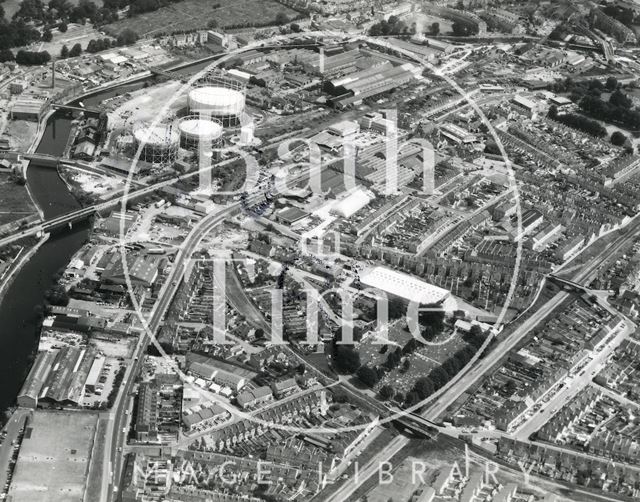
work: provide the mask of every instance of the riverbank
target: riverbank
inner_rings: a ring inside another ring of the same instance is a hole
[[[21,257],[17,263],[12,263],[11,268],[7,275],[2,278],[2,283],[0,286],[0,304],[2,304],[5,295],[15,277],[29,260],[31,259],[40,248],[49,238],[50,234],[45,234],[30,250]]]
[[[33,352],[37,350],[42,319],[36,312],[45,303],[45,294],[56,282],[57,273],[68,266],[73,257],[90,236],[91,224],[83,221],[50,235],[48,239],[43,239],[22,258],[3,288],[4,293],[0,299],[0,324],[3,334],[3,350],[0,354],[0,410],[7,410],[14,406],[16,397],[33,362]],[[78,209],[78,202],[57,170],[30,163],[26,176],[30,196],[40,211],[41,218],[51,219]],[[74,122],[65,113],[55,113],[52,109],[39,123],[38,131],[32,142],[31,152],[60,157],[63,153]],[[102,102],[118,94],[142,87],[145,79],[149,78],[150,72],[145,73],[88,90],[66,99],[66,104],[73,104],[83,99],[86,107],[99,107]],[[201,70],[198,64],[202,65],[220,56],[216,55],[196,61],[177,63],[173,68],[189,68],[189,73],[195,73]]]

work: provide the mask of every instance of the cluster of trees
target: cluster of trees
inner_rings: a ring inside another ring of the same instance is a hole
[[[23,19],[15,19],[10,22],[6,21],[3,16],[0,20],[0,50],[23,46],[41,40],[41,33],[34,27],[28,24]]]
[[[632,100],[621,90],[616,77],[609,77],[605,84],[597,80],[593,80],[581,82],[575,82],[570,78],[552,85],[550,89],[556,92],[566,92],[570,93],[571,100],[575,102],[585,114],[602,121],[619,124],[634,130],[640,129],[640,111],[634,109]],[[561,122],[599,137],[606,136],[606,130],[599,124],[580,115],[571,114],[557,115],[557,110],[550,110],[550,117]],[[601,99],[604,92],[610,92],[609,100]]]
[[[435,368],[430,372],[428,376],[419,378],[415,383],[411,391],[410,390],[404,398],[404,405],[409,407],[427,398],[441,388],[455,376],[473,357],[486,338],[481,329],[477,326],[473,326],[471,331],[464,339],[471,345],[461,349],[442,363],[441,366]],[[395,398],[399,400],[400,395]]]
[[[622,7],[613,4],[602,7],[602,11],[607,15],[617,20],[623,24],[633,29],[633,25],[640,23],[640,18],[634,9]]]
[[[15,57],[13,53],[10,49],[0,49],[0,63],[12,61],[16,60],[15,59]]]
[[[404,359],[404,363],[400,371],[405,373],[410,367],[410,361],[407,357],[420,347],[420,342],[412,337],[402,348],[397,347],[393,350],[389,350],[389,345],[383,345],[380,350],[381,355],[387,353],[387,358],[382,365],[373,367],[361,364],[360,356],[353,346],[334,344],[333,351],[333,358],[336,369],[343,373],[351,374],[355,373],[362,383],[371,388],[375,386],[385,374],[397,368]],[[428,377],[434,389],[440,388],[470,360],[476,350],[465,348],[443,363],[442,367],[434,369]],[[429,340],[441,333],[444,328],[445,315],[443,311],[434,307],[418,313],[418,322],[424,338]],[[406,305],[400,300],[391,299],[388,308],[389,319],[398,319],[406,314]],[[431,388],[424,385],[425,379],[420,379],[419,390],[414,388],[409,399],[417,398],[415,402],[431,394],[435,390],[426,391]],[[469,343],[479,347],[484,339],[481,329],[475,326],[469,336]],[[379,392],[381,399],[390,399],[393,395],[393,389],[383,386]],[[395,398],[400,401],[404,400],[405,396],[400,395]]]
[[[608,79],[606,84],[603,85],[599,80],[595,79],[577,82],[569,77],[564,80],[553,83],[550,87],[553,92],[560,93],[569,93],[571,101],[578,103],[586,95],[600,96],[605,90],[610,91],[614,90],[618,84],[615,78]]]
[[[87,46],[86,52],[95,53],[106,50],[112,47],[116,47],[130,45],[134,43],[138,40],[138,36],[133,30],[126,29],[119,34],[116,40],[106,38],[100,39],[91,39]]]
[[[334,347],[333,360],[335,366],[337,370],[343,373],[352,374],[356,372],[360,368],[361,364],[359,353],[354,348],[352,345],[340,345],[336,344]]]
[[[63,46],[60,53],[60,58],[65,59],[69,57],[77,57],[81,55],[82,51],[81,45],[77,42],[71,49],[71,50],[65,45],[63,45]]]
[[[589,119],[583,115],[570,113],[561,114],[557,114],[557,110],[549,109],[549,117],[556,121],[573,128],[597,137],[604,137],[608,134],[606,130],[599,122]]]
[[[612,93],[608,102],[603,100],[598,96],[589,95],[582,98],[579,104],[580,108],[586,113],[595,118],[603,121],[620,124],[634,130],[640,129],[640,112],[632,107],[632,101],[619,90],[617,90]]]
[[[396,16],[390,16],[388,20],[382,20],[370,27],[369,34],[372,36],[383,36],[404,35],[408,35],[412,34],[408,26]]]
[[[108,23],[117,19],[117,13],[105,7],[99,8],[89,0],[82,0],[75,6],[68,0],[50,0],[46,8],[42,0],[23,0],[10,22],[4,18],[4,12],[0,10],[0,50],[24,46],[40,41],[49,41],[53,38],[51,31],[55,26],[62,32],[67,32],[67,22],[84,23],[86,19],[97,25]],[[41,30],[37,29],[38,24],[42,26]]]
[[[87,19],[94,24],[104,24],[117,20],[117,10],[111,6],[109,1],[105,2],[103,6],[99,7],[90,0],[81,0],[76,6],[68,0],[50,0],[47,5],[47,9],[41,0],[23,0],[14,16],[14,20],[22,20],[26,22],[41,23],[48,27],[54,26],[58,22],[66,24],[67,22],[82,23]]]
[[[45,298],[47,302],[51,305],[60,306],[68,306],[70,299],[64,287],[59,285],[56,285],[51,288],[45,292]]]
[[[50,54],[46,51],[42,51],[38,52],[21,50],[16,54],[15,60],[18,64],[27,65],[41,65],[49,62],[51,58]]]
[[[473,36],[478,34],[478,26],[472,23],[456,21],[452,25],[452,31],[455,36]]]
[[[387,358],[381,367],[371,367],[363,365],[358,368],[356,372],[357,376],[363,383],[369,387],[374,387],[386,373],[391,371],[399,366],[404,357],[404,364],[400,371],[404,374],[410,367],[410,361],[407,357],[419,347],[419,343],[416,339],[412,338],[402,348],[396,347],[394,351],[389,351],[389,345],[383,345],[380,351],[382,354],[387,353]]]

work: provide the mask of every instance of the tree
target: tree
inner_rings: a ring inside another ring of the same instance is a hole
[[[89,0],[80,0],[79,4],[70,11],[69,15],[69,19],[73,22],[80,22],[84,24],[84,22],[87,18],[93,22],[96,21],[96,17],[98,12],[98,7],[94,3]]]
[[[618,89],[616,89],[611,95],[609,99],[609,103],[615,106],[626,109],[630,109],[633,103],[632,100]]]
[[[68,27],[67,23],[63,21],[58,26],[58,28],[59,32],[64,33],[66,33],[68,29]]]
[[[471,326],[470,333],[473,337],[479,337],[484,335],[484,333],[482,329],[479,325],[475,324]]]
[[[420,401],[420,398],[417,392],[413,391],[409,391],[411,392],[408,392],[405,398],[405,406],[410,407],[414,405]]]
[[[275,19],[275,23],[278,25],[284,25],[288,23],[289,22],[289,18],[288,17],[284,12],[280,11],[276,16]]]
[[[624,134],[619,131],[616,131],[612,133],[611,138],[611,143],[616,146],[622,146],[626,143],[627,139],[627,138]]]
[[[82,48],[80,44],[81,43],[76,43],[72,48],[69,53],[69,56],[72,57],[76,57],[80,56],[82,52]]]
[[[0,62],[5,62],[14,61],[15,57],[11,50],[7,49],[4,49],[0,50]]]
[[[117,45],[120,46],[133,45],[138,39],[138,35],[134,31],[129,29],[125,29],[118,35],[117,40]]]
[[[452,31],[455,36],[472,36],[478,34],[478,29],[477,25],[465,22],[455,21],[452,25]]]
[[[556,118],[558,114],[558,109],[556,105],[551,105],[548,112],[548,117],[551,119],[556,119]]]
[[[427,377],[421,377],[415,382],[413,390],[418,394],[421,400],[425,399],[433,394],[435,391],[434,383]]]
[[[219,24],[217,20],[215,19],[210,19],[207,24],[207,28],[211,29],[215,29],[218,28]]]
[[[345,373],[352,374],[361,366],[359,353],[352,346],[346,345],[336,345],[336,348],[334,358],[335,365],[338,370]]]
[[[63,45],[63,46],[60,53],[60,57],[63,59],[65,59],[69,57],[69,54],[70,52],[67,46],[65,45]]]
[[[389,385],[385,385],[380,388],[379,395],[382,400],[386,401],[392,398],[394,394],[393,388]]]
[[[360,380],[366,385],[371,388],[377,383],[379,379],[376,370],[368,366],[361,366],[357,371],[357,375]]]
[[[450,379],[450,375],[441,367],[436,367],[431,371],[429,375],[429,379],[433,382],[435,389],[439,389],[445,385]]]
[[[47,29],[45,29],[42,33],[42,40],[45,42],[49,42],[52,40],[53,36],[51,30]]]
[[[405,315],[406,315],[407,309],[405,301],[397,297],[392,297],[388,302],[388,315],[390,320],[394,320],[399,319]]]
[[[597,121],[591,120],[579,114],[567,113],[557,115],[555,120],[575,129],[580,130],[597,137],[604,137],[607,133],[605,128],[599,123]],[[591,98],[587,96],[581,100],[581,108],[582,104],[585,100],[592,99],[602,102],[599,98]]]
[[[14,15],[14,19],[21,19],[28,22],[42,20],[44,17],[44,4],[39,0],[23,0],[20,5],[19,9]]]
[[[67,17],[73,8],[73,5],[67,0],[49,0],[48,6],[50,10],[56,10],[59,18]]]
[[[68,305],[70,299],[64,287],[57,285],[50,289],[45,292],[45,297],[48,302],[52,305],[60,306],[64,306]]]
[[[18,64],[29,65],[41,65],[47,63],[51,60],[50,54],[46,51],[39,52],[35,52],[20,50],[16,56],[16,61]]]
[[[431,25],[431,29],[430,31],[433,36],[438,35],[440,32],[440,26],[439,22],[433,22]]]
[[[615,90],[618,86],[618,82],[616,78],[612,76],[609,76],[607,80],[605,86],[607,90],[611,91]]]
[[[459,372],[461,368],[460,362],[454,357],[451,357],[444,361],[442,365],[443,368],[448,374],[453,376]]]
[[[445,314],[441,307],[437,305],[426,305],[422,307],[425,310],[420,310],[418,314],[418,320],[420,325],[428,330],[432,331],[432,335],[436,335],[443,331],[444,325]]]

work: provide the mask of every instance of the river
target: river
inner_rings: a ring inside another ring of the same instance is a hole
[[[89,222],[75,223],[72,228],[57,232],[47,240],[18,272],[7,290],[0,306],[0,333],[3,349],[0,353],[0,410],[4,411],[15,404],[16,397],[32,364],[38,342],[40,320],[37,312],[44,302],[45,292],[54,285],[54,275],[67,266],[73,256],[89,238]],[[27,182],[33,198],[47,219],[78,209],[79,204],[54,169],[39,166],[32,161],[27,172]],[[42,153],[61,155],[65,148],[71,128],[71,119],[60,113],[56,113],[50,118],[36,151]],[[120,86],[83,99],[86,107],[98,107],[101,102],[111,97],[142,88],[149,79]],[[188,67],[175,73],[191,74],[205,67],[209,61]]]

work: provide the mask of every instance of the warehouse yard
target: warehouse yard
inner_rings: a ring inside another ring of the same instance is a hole
[[[274,21],[278,13],[283,13],[291,19],[298,17],[299,13],[273,0],[261,0],[257,2],[250,0],[244,0],[204,2],[196,0],[186,0],[181,2],[170,4],[156,11],[137,15],[134,17],[120,20],[105,27],[105,31],[112,34],[117,34],[126,29],[130,29],[136,32],[141,36],[150,36],[163,33],[170,33],[184,31],[189,32],[194,30],[206,28],[211,21],[215,20],[220,28],[244,25],[248,26],[255,25],[260,26],[270,21]]]

